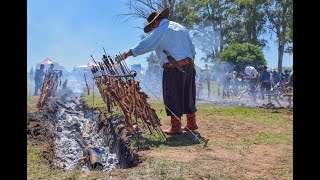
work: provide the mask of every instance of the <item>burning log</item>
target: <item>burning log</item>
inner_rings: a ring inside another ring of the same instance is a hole
[[[91,170],[102,170],[103,168],[103,166],[101,162],[101,158],[94,149],[90,148],[86,142],[82,137],[79,132],[75,132],[77,141],[83,150],[83,156],[89,164],[88,163],[90,171]]]
[[[84,157],[88,157],[88,161],[90,166],[92,170],[101,170],[103,169],[103,165],[101,163],[101,158],[96,152],[96,151],[89,147],[86,147],[83,151],[83,153]]]

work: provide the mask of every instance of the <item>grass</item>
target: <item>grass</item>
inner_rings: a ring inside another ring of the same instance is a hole
[[[51,169],[47,166],[42,154],[44,146],[28,146],[28,179],[109,179],[112,175],[112,179],[206,179],[236,179],[233,173],[230,169],[234,167],[246,173],[241,161],[237,159],[230,159],[218,155],[211,149],[219,148],[234,154],[246,155],[251,152],[252,145],[262,145],[270,147],[275,147],[279,145],[284,146],[286,150],[279,153],[281,163],[274,166],[270,173],[278,179],[292,179],[292,162],[293,154],[292,147],[293,141],[292,128],[293,116],[285,109],[276,109],[278,110],[244,107],[230,107],[206,103],[197,103],[197,119],[209,126],[220,128],[232,129],[234,131],[243,131],[248,129],[248,127],[259,127],[246,135],[234,140],[217,140],[211,139],[208,144],[208,149],[199,151],[199,157],[194,158],[197,160],[188,163],[156,157],[148,157],[137,167],[124,170],[113,170],[112,173],[94,172],[90,172],[90,175],[84,176],[78,170],[67,172],[63,170]],[[189,136],[182,135],[170,136],[166,142],[158,135],[152,135],[146,131],[140,141],[132,140],[133,146],[149,146],[151,149],[145,152],[154,151],[166,153],[166,151],[176,148],[181,150],[193,144],[194,148],[200,148],[199,143],[195,140],[191,140]],[[93,103],[93,95],[88,96],[84,93],[83,97],[89,106],[105,110],[106,106],[98,92],[94,96],[94,106]],[[153,99],[149,101],[151,105],[156,111],[159,118],[163,122],[169,119],[166,115],[165,108],[162,102],[158,102]],[[37,97],[27,96],[28,111],[37,110],[30,107],[37,102]],[[258,174],[248,179],[265,179],[265,175]],[[215,165],[219,161],[228,168],[222,169]],[[224,127],[225,124],[230,126]]]
[[[239,119],[245,121],[253,122],[265,125],[280,126],[285,126],[292,124],[292,115],[283,113],[289,111],[285,109],[280,109],[276,110],[268,109],[245,107],[218,107],[214,104],[204,103],[198,103],[197,106],[198,111],[196,115],[205,117],[209,120],[211,115],[218,116],[226,117],[229,119]],[[151,107],[155,109],[160,120],[167,120],[168,118],[166,114],[165,107],[162,102],[155,102],[153,101],[150,103]],[[96,93],[94,97],[94,107],[101,109],[106,109],[106,105],[101,98],[100,94]],[[88,103],[89,107],[93,107],[93,96],[92,94],[89,96],[85,95],[84,98],[87,103]]]
[[[49,167],[47,161],[44,157],[44,152],[47,148],[47,144],[43,144],[35,146],[29,141],[28,140],[27,151],[27,179],[33,180],[37,179],[52,180],[52,179],[57,180],[77,180],[79,179],[92,180],[109,178],[109,174],[106,172],[99,172],[101,171],[95,172],[93,171],[89,173],[89,174],[85,176],[86,173],[81,172],[81,170],[77,169],[71,170],[73,171],[68,171],[61,169],[54,169]]]
[[[84,100],[88,105],[90,107],[92,107],[100,109],[106,109],[107,107],[103,100],[102,100],[101,96],[99,92],[95,92],[94,96],[92,93],[88,96],[87,94],[83,94]]]
[[[131,169],[128,175],[127,179],[153,179],[170,180],[174,180],[197,179],[219,179],[225,176],[223,173],[214,170],[210,167],[205,167],[207,168],[201,169],[197,168],[195,163],[185,163],[181,162],[164,160],[164,159],[150,157],[146,161],[145,166]]]
[[[271,145],[282,144],[293,145],[293,137],[292,133],[282,133],[264,132],[259,132],[253,136],[245,138],[242,139],[242,141],[254,143],[259,144]]]
[[[275,126],[278,127],[286,127],[292,130],[292,115],[285,113],[289,110],[284,109],[280,109],[276,110],[268,109],[245,107],[217,107],[217,105],[205,103],[200,103],[202,104],[197,104],[197,116],[201,118],[202,120],[210,122],[214,122],[212,116],[224,117],[225,120],[228,121],[236,119],[239,121],[248,122],[253,122],[264,126],[271,127]],[[287,132],[283,133],[265,132],[260,132],[255,135],[256,136],[244,138],[244,141],[248,141],[256,143],[267,144],[280,144],[278,143],[292,144],[292,133]],[[179,136],[173,136],[169,141],[164,144],[159,136],[151,135],[147,133],[144,137],[146,141],[154,147],[165,148],[163,147],[172,143],[177,143],[184,144],[183,139],[179,139]],[[159,118],[162,120],[166,120],[167,116],[165,111],[165,107],[163,103],[159,103],[151,102],[151,107],[155,109]],[[224,143],[226,148],[227,147],[233,146],[232,143]],[[104,102],[101,100],[97,100],[97,105]],[[242,128],[239,124],[238,128]],[[221,141],[216,143],[221,144]],[[103,107],[102,105],[99,107]],[[245,129],[245,125],[243,125]]]
[[[78,179],[79,175],[79,171],[78,170],[74,170],[70,172],[65,171],[60,169],[55,169],[49,168],[47,160],[45,159],[43,154],[46,149],[46,145],[39,145],[35,146],[31,145],[32,144],[28,142],[27,149],[27,173],[28,179],[49,179],[47,180],[56,179]]]
[[[36,112],[38,110],[36,106],[37,102],[38,102],[39,96],[28,95],[27,98],[27,112]]]
[[[279,165],[275,166],[275,171],[274,169],[273,174],[284,177],[284,179],[291,179],[290,175],[289,174],[290,172],[291,174],[293,170],[292,165]]]
[[[221,117],[221,119],[225,119],[229,121],[231,120],[235,120],[250,123],[252,122],[263,126],[280,127],[288,128],[286,127],[292,127],[292,114],[288,114],[288,109],[283,109],[275,110],[259,108],[243,107],[218,107],[218,108],[213,105],[202,103],[204,104],[198,104],[197,107],[198,111],[197,112],[198,116],[202,116],[204,120],[209,121]]]

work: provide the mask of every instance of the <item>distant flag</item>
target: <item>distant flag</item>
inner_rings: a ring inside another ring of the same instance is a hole
[[[52,60],[51,60],[48,58],[47,58],[40,64],[46,64],[44,65],[53,64]]]

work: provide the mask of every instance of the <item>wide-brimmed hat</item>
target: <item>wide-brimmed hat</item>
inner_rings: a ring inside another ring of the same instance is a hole
[[[168,18],[169,14],[169,8],[167,8],[163,9],[160,13],[158,12],[154,12],[150,14],[148,18],[147,17],[148,22],[145,26],[144,28],[144,32],[147,33],[151,31],[152,29],[152,25],[155,20],[161,15],[165,18]]]

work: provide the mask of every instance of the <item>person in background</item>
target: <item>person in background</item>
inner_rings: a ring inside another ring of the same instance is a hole
[[[63,84],[62,89],[66,89],[67,87],[67,79],[66,79]]]
[[[36,96],[39,94],[37,93],[40,88],[40,91],[42,86],[44,75],[44,70],[43,72],[44,66],[44,64],[41,64],[39,70],[38,68],[35,72],[34,82],[35,80],[35,89],[34,96]]]
[[[276,86],[277,84],[280,80],[280,76],[277,72],[276,69],[273,69],[272,73],[271,74],[271,83],[272,87]]]
[[[289,73],[288,72],[290,71],[286,70],[285,69],[284,74],[281,75],[281,81],[283,82],[287,82],[289,77]]]
[[[286,83],[286,86],[291,86],[292,88],[293,84],[293,69],[290,73],[288,80]]]
[[[232,76],[233,91],[233,95],[236,96],[238,93],[238,87],[239,83],[238,79],[238,75],[237,71],[233,71]]]
[[[49,68],[48,69],[48,73],[49,73],[53,72],[54,64],[50,64]]]
[[[246,64],[245,71],[245,76],[249,81],[249,86],[252,99],[255,104],[256,102],[256,87],[259,73],[258,72],[254,67],[249,64]]]
[[[231,75],[228,70],[229,69],[225,68],[225,71],[223,75],[222,82],[223,89],[222,98],[228,97],[229,98],[230,98],[229,89],[230,84],[231,80]]]
[[[262,69],[262,71],[259,76],[260,88],[261,96],[263,101],[265,99],[264,96],[265,93],[268,93],[269,94],[271,89],[270,74],[267,70],[267,66],[263,66]],[[270,94],[268,97],[268,101],[270,102]]]
[[[285,84],[286,87],[290,87],[291,89],[291,93],[293,89],[292,90],[293,86],[293,69],[290,73],[288,80]],[[292,107],[292,96],[288,96],[288,103],[289,103],[287,107],[287,108]],[[290,91],[289,88],[288,90]]]

